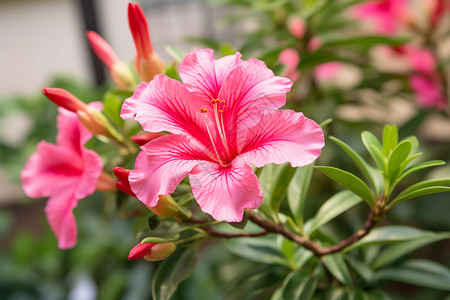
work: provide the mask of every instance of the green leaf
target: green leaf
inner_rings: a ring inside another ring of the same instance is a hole
[[[195,248],[182,248],[163,261],[156,272],[152,284],[152,291],[153,299],[166,300],[170,299],[170,298],[176,290],[179,284],[189,276],[195,268],[197,257],[197,252]]]
[[[429,187],[446,185],[450,185],[450,177],[446,177],[448,178],[443,178],[431,179],[419,182],[407,188],[401,193],[400,192],[399,196],[413,192],[417,190]]]
[[[287,199],[290,210],[294,219],[300,227],[303,222],[303,215],[306,199],[307,194],[309,187],[313,171],[314,163],[303,167],[297,168],[295,174],[290,183],[287,190]]]
[[[367,235],[359,241],[355,243],[344,249],[344,251],[348,251],[359,248],[377,244],[381,244],[390,243],[408,240],[417,239],[430,235],[430,231],[425,231],[411,227],[407,226],[399,225],[392,225],[388,226],[379,227],[375,228]]]
[[[427,168],[441,165],[445,165],[445,162],[441,160],[431,160],[433,161],[428,161],[412,166],[407,169],[403,173],[398,179],[396,182],[397,183],[401,182],[402,180],[411,174],[417,171]]]
[[[165,50],[176,62],[181,63],[186,53],[175,47],[167,45],[165,46],[164,47]]]
[[[345,190],[334,195],[321,206],[318,211],[314,218],[309,232],[309,236],[312,236],[318,228],[327,223],[342,213],[348,210],[361,202],[363,200],[351,191]]]
[[[285,279],[281,287],[282,295],[281,299],[287,300],[294,299],[306,299],[304,300],[312,299],[317,286],[317,279],[308,274],[305,274],[297,272],[291,272]]]
[[[450,187],[440,186],[432,186],[434,187],[429,187],[423,188],[407,193],[398,196],[388,205],[387,209],[389,209],[398,204],[404,201],[421,196],[438,193],[444,192],[448,192],[450,191]]]
[[[264,236],[266,237],[252,238],[248,238],[230,239],[226,241],[226,245],[229,250],[236,255],[250,260],[266,264],[271,264],[280,265],[285,267],[289,267],[290,265],[289,261],[286,259],[277,247],[276,236]]]
[[[388,162],[387,175],[391,182],[394,182],[397,177],[403,172],[403,168],[401,167],[403,163],[408,157],[411,151],[411,149],[412,145],[410,141],[404,141],[397,145],[393,151],[389,156]]]
[[[352,279],[350,273],[344,260],[344,254],[342,253],[334,253],[336,254],[327,255],[323,257],[322,256],[322,261],[333,276],[337,279],[342,283],[348,286],[352,285]]]
[[[385,125],[383,132],[383,152],[385,157],[389,157],[390,154],[394,149],[398,143],[398,131],[396,125]]]
[[[318,166],[316,168],[329,177],[361,197],[371,207],[373,207],[375,203],[372,193],[368,186],[360,179],[354,175],[350,173],[334,167]]]
[[[276,212],[278,212],[280,205],[282,201],[286,195],[287,190],[290,183],[296,173],[297,169],[290,166],[290,164],[284,164],[280,172],[275,185],[272,192],[270,199],[272,209]]]
[[[124,121],[120,116],[121,108],[123,104],[124,100],[132,96],[132,92],[127,90],[111,90],[106,92],[103,98],[103,112],[111,121],[120,126],[122,126]]]
[[[375,35],[371,36],[367,36],[338,38],[332,39],[324,40],[322,47],[327,47],[350,46],[359,46],[370,47],[377,44],[395,45],[402,44],[408,41],[410,38],[400,37],[391,37],[384,35]]]
[[[270,218],[274,219],[274,210],[272,204],[272,198],[275,189],[278,182],[278,179],[281,173],[284,168],[289,163],[281,165],[273,164],[268,164],[262,168],[258,177],[264,197],[263,201],[259,208],[264,214]]]
[[[383,152],[382,147],[379,141],[372,133],[367,131],[363,131],[361,135],[361,139],[362,139],[364,145],[376,164],[380,170],[384,171],[386,174],[386,164],[385,159],[383,155]]]
[[[402,242],[397,243],[389,246],[384,249],[376,258],[371,267],[374,269],[377,269],[386,265],[396,260],[401,257],[418,249],[429,244],[446,239],[450,239],[450,232],[441,232],[443,233],[430,234],[430,236],[425,236],[421,238],[413,240]]]
[[[447,267],[432,261],[416,259],[418,260],[412,260],[406,261],[402,264],[393,268],[384,269],[377,272],[374,276],[379,280],[392,280],[435,289],[450,291],[450,271]]]
[[[348,145],[342,141],[336,138],[337,137],[330,136],[330,139],[335,143],[349,155],[353,160],[364,175],[369,181],[372,186],[376,191],[377,196],[382,192],[383,188],[383,178],[380,172],[367,163],[361,156]]]
[[[374,273],[370,267],[366,264],[360,261],[353,258],[349,255],[348,254],[345,258],[349,264],[353,269],[362,279],[368,283],[371,283],[373,279]]]

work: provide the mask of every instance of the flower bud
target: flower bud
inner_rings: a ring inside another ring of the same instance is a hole
[[[175,243],[170,242],[164,243],[139,243],[134,247],[129,252],[128,260],[134,260],[143,258],[149,261],[155,261],[162,260],[166,258],[172,254],[176,249]]]
[[[168,243],[163,243],[155,244],[151,249],[144,257],[145,260],[150,261],[159,261],[164,259],[171,255],[176,249],[176,248],[175,244],[171,242],[166,242]]]
[[[303,38],[303,37],[305,33],[305,23],[303,19],[298,16],[294,15],[290,16],[287,24],[289,32],[295,37],[299,38]]]
[[[137,52],[135,63],[137,71],[140,76],[144,81],[151,81],[155,75],[164,72],[165,68],[163,63],[153,49],[151,42],[146,18],[138,4],[129,3],[128,10],[128,16],[129,24]]]
[[[96,33],[92,31],[88,31],[87,36],[92,49],[97,56],[102,62],[109,70],[113,81],[119,88],[126,89],[134,87],[135,84],[132,72],[126,64],[120,60],[112,48],[101,36]]]
[[[86,111],[77,111],[78,117],[81,123],[90,131],[95,135],[99,135],[110,136],[107,128],[110,126],[107,120],[100,111],[92,107],[88,107]]]
[[[142,146],[149,142],[150,141],[159,137],[164,136],[164,134],[160,133],[147,133],[145,134],[139,135],[130,137],[130,140],[137,144],[137,145]]]
[[[87,104],[83,102],[75,96],[66,90],[59,88],[49,88],[47,87],[42,89],[42,92],[46,97],[59,106],[73,112],[81,111],[86,112],[88,109]]]
[[[100,175],[96,184],[96,189],[97,191],[108,192],[112,192],[116,190],[115,181],[112,176],[104,172],[103,171]]]
[[[134,193],[131,189],[130,184],[128,178],[131,171],[120,167],[117,167],[113,169],[114,176],[115,175],[119,180],[119,181],[115,183],[116,187],[121,191],[131,196],[136,197]]]
[[[170,195],[159,195],[159,200],[156,206],[154,207],[149,207],[150,210],[154,213],[162,217],[168,218],[173,216],[179,213],[181,209],[180,207]]]

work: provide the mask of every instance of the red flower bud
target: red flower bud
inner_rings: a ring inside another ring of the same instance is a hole
[[[73,112],[81,111],[86,112],[88,107],[86,103],[83,102],[75,96],[66,90],[59,88],[49,88],[47,87],[42,89],[42,92],[46,97],[59,106]]]
[[[160,133],[147,133],[145,134],[139,135],[130,137],[130,140],[137,144],[137,145],[142,146],[146,144],[148,142],[159,137],[164,136],[164,134]]]
[[[113,169],[114,176],[115,175],[119,180],[119,181],[115,183],[117,188],[123,192],[131,196],[136,197],[134,193],[131,189],[128,177],[131,170],[126,169],[119,167],[117,167]]]
[[[144,258],[145,255],[147,255],[153,246],[157,244],[153,243],[143,243],[145,244],[138,243],[136,246],[131,249],[129,253],[128,260],[134,260]]]

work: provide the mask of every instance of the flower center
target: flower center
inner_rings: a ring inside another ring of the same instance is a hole
[[[226,133],[223,120],[223,115],[225,108],[225,100],[213,99],[212,101],[214,121],[211,123],[215,124],[215,128],[219,136],[227,157],[231,157],[231,151],[227,141]],[[200,112],[204,115],[205,119],[205,125],[213,147],[219,163],[225,167],[230,164],[224,164],[220,157],[218,150],[214,142],[214,139],[211,133],[210,129],[208,125],[208,120],[210,120],[206,113],[207,113],[207,109],[203,108],[200,108]]]

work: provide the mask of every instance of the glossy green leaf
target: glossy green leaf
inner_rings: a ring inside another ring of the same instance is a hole
[[[226,245],[229,250],[236,255],[254,261],[266,264],[273,264],[288,267],[290,266],[289,262],[283,255],[280,250],[277,246],[276,236],[263,236],[265,237],[253,238],[247,238],[231,239],[226,241]]]
[[[312,299],[317,286],[317,279],[310,275],[311,274],[307,274],[296,272],[291,272],[285,279],[281,287],[282,293],[282,299],[286,300],[295,299],[300,299],[305,300]]]
[[[336,254],[327,255],[323,257],[322,256],[322,261],[325,265],[332,275],[342,283],[348,286],[352,285],[352,279],[350,273],[346,264],[344,260],[344,254],[342,253],[334,253]]]
[[[367,185],[360,179],[354,175],[350,173],[334,167],[318,166],[316,168],[329,177],[361,197],[370,207],[374,206],[375,202],[371,191]]]
[[[268,164],[262,168],[258,177],[261,187],[262,191],[264,195],[263,201],[259,208],[267,217],[274,218],[274,212],[272,204],[272,196],[276,186],[278,177],[283,169],[287,164],[281,165],[272,164]]]
[[[344,251],[349,251],[358,248],[362,247],[366,247],[370,245],[390,243],[421,238],[431,235],[429,231],[425,231],[411,227],[407,226],[399,225],[391,225],[389,226],[377,227],[371,230],[368,235],[367,235],[359,241],[355,243],[344,249]]]
[[[427,168],[436,166],[445,165],[445,162],[441,160],[431,160],[433,161],[428,161],[420,163],[416,165],[414,165],[405,170],[401,176],[400,176],[396,182],[397,183],[401,182],[402,180],[408,176],[413,173],[421,170]]]
[[[402,165],[409,155],[410,154],[412,145],[410,141],[404,141],[397,145],[390,155],[389,154],[387,173],[388,179],[389,177],[392,183],[399,175],[400,175],[403,170]]]
[[[403,194],[398,196],[388,205],[388,209],[389,209],[398,204],[404,201],[421,196],[438,193],[444,192],[448,192],[450,191],[450,187],[442,186],[432,186],[434,187],[429,187],[423,188],[407,193],[401,193]]]
[[[430,234],[429,236],[425,236],[421,238],[413,240],[402,242],[397,243],[389,246],[382,250],[375,260],[372,264],[372,269],[377,269],[386,265],[396,260],[401,257],[429,244],[446,239],[450,239],[450,232],[444,232],[442,233]]]
[[[346,255],[345,258],[349,265],[362,279],[368,283],[371,283],[373,279],[374,273],[370,267],[366,264],[354,258],[353,259],[350,255]]]
[[[396,125],[385,125],[383,132],[383,152],[385,157],[389,157],[390,154],[398,144],[398,131]]]
[[[361,197],[357,196],[353,192],[346,190],[341,191],[334,195],[321,206],[318,211],[313,220],[309,233],[310,237],[314,234],[316,230],[336,217],[346,211],[358,204],[362,201]]]
[[[274,185],[272,193],[270,197],[270,201],[272,209],[276,212],[278,212],[281,203],[285,196],[288,189],[290,183],[296,173],[297,169],[290,166],[290,164],[284,164],[281,169],[279,173],[278,178],[276,178],[276,184]]]
[[[307,195],[312,175],[314,164],[315,163],[302,167],[297,168],[295,174],[290,183],[287,190],[287,201],[293,217],[297,224],[301,224],[303,221],[303,214]]]
[[[367,131],[363,131],[361,135],[361,139],[362,139],[364,145],[376,164],[380,170],[386,172],[386,164],[385,159],[383,155],[383,150],[381,145],[379,141],[372,133]]]
[[[403,282],[410,284],[441,290],[450,291],[450,269],[442,265],[432,261],[416,259],[418,260],[409,260],[394,268],[383,269],[375,273],[375,277],[379,280],[391,280]]]
[[[197,259],[197,252],[195,248],[181,248],[162,262],[155,274],[152,284],[152,291],[153,299],[168,300],[176,290],[179,284],[191,274],[195,267]]]
[[[400,193],[399,196],[401,196],[405,194],[408,194],[417,190],[418,190],[429,187],[437,186],[450,185],[450,177],[446,177],[448,178],[443,178],[431,179],[419,182],[410,186]]]
[[[369,181],[372,186],[376,191],[378,196],[380,194],[383,188],[383,178],[380,172],[374,168],[369,164],[355,151],[348,145],[342,141],[332,136],[329,138],[348,154],[353,160],[364,175]]]

